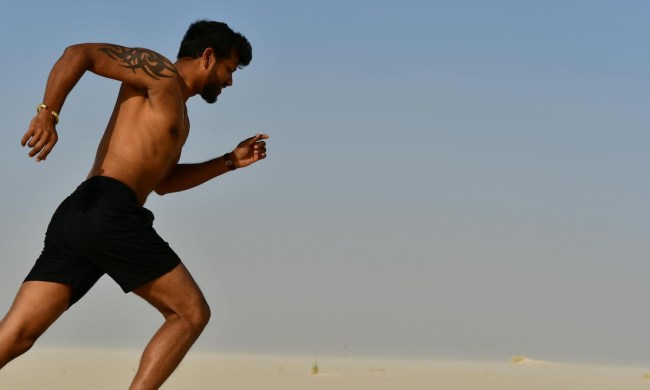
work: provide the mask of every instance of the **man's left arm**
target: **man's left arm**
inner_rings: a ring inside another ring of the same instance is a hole
[[[266,134],[258,134],[243,141],[231,152],[225,155],[202,163],[188,164],[176,164],[164,180],[154,189],[157,194],[162,195],[169,193],[183,191],[195,187],[227,172],[239,168],[243,168],[266,158],[266,144],[265,140],[270,137]],[[232,165],[228,167],[227,160],[230,160]]]

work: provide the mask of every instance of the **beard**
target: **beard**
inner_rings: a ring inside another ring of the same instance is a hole
[[[200,95],[207,103],[212,104],[216,102],[219,94],[220,94],[220,90],[217,80],[216,73],[212,73],[205,87]]]
[[[219,89],[215,87],[206,87],[201,93],[200,95],[207,103],[212,104],[216,102],[219,94]]]

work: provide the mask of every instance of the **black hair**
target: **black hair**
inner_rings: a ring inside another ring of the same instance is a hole
[[[181,43],[177,58],[178,59],[189,57],[195,59],[200,57],[206,48],[212,48],[217,58],[220,59],[228,58],[231,54],[232,50],[235,49],[239,57],[239,62],[238,67],[242,68],[248,65],[252,59],[252,48],[248,40],[243,35],[238,32],[234,32],[227,24],[220,22],[205,20],[198,20],[190,25]]]

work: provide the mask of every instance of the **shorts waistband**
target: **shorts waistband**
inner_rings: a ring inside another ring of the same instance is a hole
[[[123,200],[131,201],[137,204],[138,202],[137,196],[133,189],[124,183],[117,179],[106,176],[93,176],[84,181],[78,188],[101,188],[115,194],[117,193],[126,198]]]

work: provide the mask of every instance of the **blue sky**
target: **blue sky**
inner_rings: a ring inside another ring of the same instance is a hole
[[[342,2],[255,1],[215,2],[99,3],[72,1],[56,5],[40,1],[14,5],[0,16],[4,57],[0,106],[5,130],[0,133],[0,174],[4,183],[0,213],[4,265],[0,281],[0,310],[7,310],[19,285],[41,249],[44,231],[55,208],[85,177],[114,102],[118,83],[87,74],[70,94],[61,113],[60,142],[45,163],[32,162],[18,143],[42,97],[48,71],[68,44],[95,41],[146,47],[172,58],[189,23],[200,18],[220,20],[246,35],[254,47],[253,63],[235,74],[234,85],[212,106],[198,99],[187,104],[193,129],[181,160],[200,161],[228,152],[242,139],[257,132],[270,133],[269,157],[263,164],[230,174],[186,193],[151,197],[146,205],[156,214],[155,228],[178,252],[197,279],[216,314],[196,348],[277,353],[336,354],[378,355],[476,357],[503,357],[519,354],[549,359],[647,362],[649,314],[646,309],[650,220],[647,146],[650,142],[647,109],[650,100],[648,71],[649,5],[642,1],[516,1]],[[159,316],[136,297],[124,294],[106,277],[41,339],[43,345],[140,348],[159,324]]]

